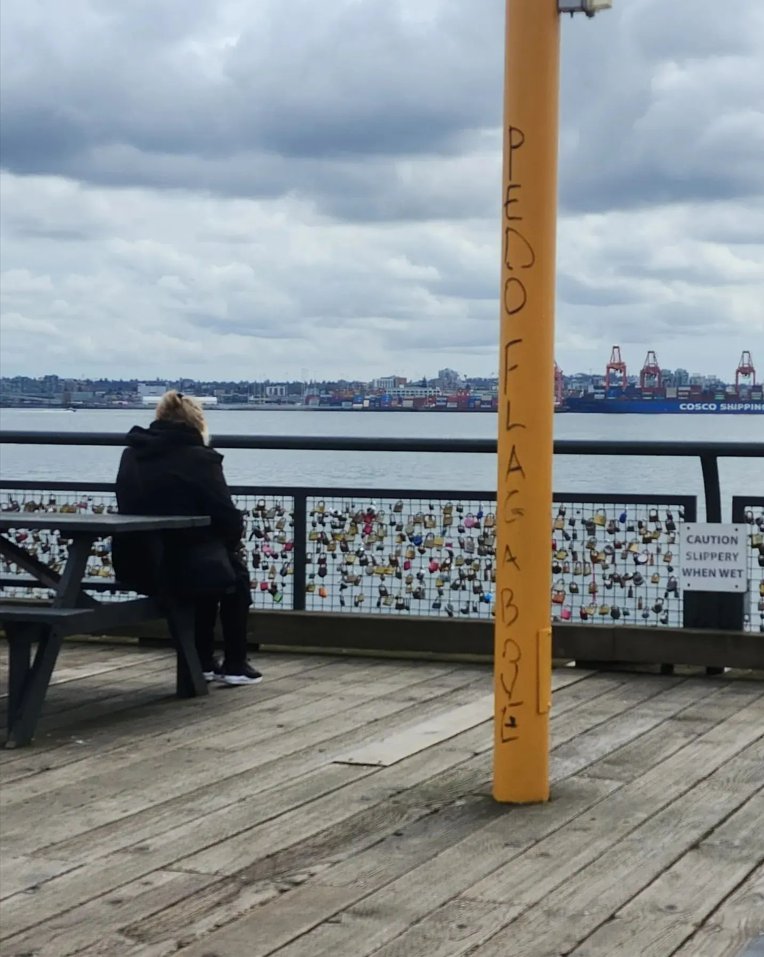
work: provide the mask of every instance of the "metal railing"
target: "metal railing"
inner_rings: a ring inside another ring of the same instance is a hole
[[[245,545],[256,607],[361,614],[486,619],[492,618],[496,511],[495,491],[278,487],[232,486],[232,491],[246,519]],[[678,521],[696,519],[695,497],[672,495],[612,495],[556,493],[550,518],[552,579],[551,612],[552,621],[623,625],[683,626],[687,612],[676,576],[681,544],[673,532]],[[674,443],[582,441],[556,441],[556,455],[684,456],[700,458],[703,470],[707,521],[722,521],[718,466],[719,457],[764,457],[764,443]],[[495,453],[495,440],[254,436],[216,436],[217,448]],[[109,483],[23,482],[1,481],[2,508],[114,508],[113,486]],[[124,446],[124,434],[106,433],[0,432],[0,443]],[[725,614],[709,624],[758,632],[759,597],[751,594],[750,608]],[[113,588],[107,543],[97,543],[89,584],[97,591]],[[756,508],[758,498],[735,499],[737,511]],[[13,576],[4,568],[2,585],[13,588]],[[65,543],[42,543],[63,550]]]

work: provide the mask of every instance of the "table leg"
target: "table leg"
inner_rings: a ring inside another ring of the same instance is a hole
[[[70,608],[77,607],[83,579],[91,552],[92,545],[95,538],[92,533],[79,533],[73,536],[68,551],[67,559],[53,603],[53,607]]]
[[[10,667],[9,672],[9,703],[7,749],[25,745],[32,740],[62,642],[61,636],[54,627],[44,625],[13,627],[9,634]],[[36,640],[37,647],[33,663],[29,665],[30,644]]]
[[[167,598],[164,603],[167,609],[167,622],[176,647],[177,659],[177,697],[193,697],[210,693],[203,674],[195,643],[194,627],[195,621],[193,604],[176,598]]]
[[[34,557],[25,550],[9,540],[4,535],[0,535],[0,555],[34,577],[45,587],[57,593],[62,587],[60,575]],[[97,601],[88,595],[84,591],[80,591],[71,607],[89,607],[97,605]],[[92,542],[92,538],[88,542],[88,551]],[[87,562],[87,554],[84,561]]]
[[[7,728],[13,728],[15,717],[23,697],[24,688],[30,672],[31,646],[34,639],[36,630],[28,625],[20,625],[13,623],[6,623],[5,628],[9,648],[8,679]]]

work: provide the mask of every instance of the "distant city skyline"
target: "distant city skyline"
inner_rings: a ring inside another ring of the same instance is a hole
[[[428,375],[416,370],[407,374],[398,367],[392,371],[367,376],[353,375],[351,369],[336,375],[322,375],[321,369],[309,370],[304,368],[291,374],[274,378],[266,376],[195,375],[181,374],[168,376],[160,371],[145,376],[130,370],[107,374],[97,369],[90,373],[74,374],[47,370],[41,372],[13,371],[7,370],[0,357],[0,376],[7,378],[24,377],[39,379],[52,375],[81,381],[103,379],[147,382],[156,380],[177,381],[188,379],[199,381],[297,381],[301,382],[320,381],[359,381],[368,382],[386,376],[402,376],[408,379],[437,378],[438,371]],[[691,375],[717,377],[722,381],[733,381],[741,354],[740,352],[731,357],[728,366],[720,367],[720,356],[716,355],[716,368],[693,368],[682,364],[674,366],[662,362],[658,353],[658,361],[661,369],[674,371],[680,369],[687,371]],[[568,368],[558,360],[558,364],[566,376],[582,374],[596,376],[604,373],[610,354],[610,346],[603,351],[600,365],[576,369]],[[639,374],[649,350],[645,350],[637,362],[623,348],[621,351],[630,375]],[[460,375],[468,378],[497,377],[497,369],[469,372],[458,370]],[[762,357],[758,366],[755,350],[742,350],[752,352],[753,362],[759,376],[764,378],[764,346],[759,351]]]
[[[53,373],[37,376],[29,376],[21,374],[0,376],[2,383],[25,380],[61,387],[66,383],[89,383],[122,384],[134,386],[178,388],[201,384],[256,386],[271,384],[298,384],[303,385],[335,383],[360,384],[374,388],[392,388],[405,383],[409,384],[423,382],[432,383],[439,382],[456,389],[463,383],[486,381],[495,382],[498,378],[496,372],[472,375],[446,367],[430,374],[416,374],[412,376],[404,376],[396,372],[364,378],[351,373],[335,377],[318,375],[312,378],[291,377],[279,378],[240,378],[179,376],[165,375],[145,377],[135,375],[115,376],[69,376]],[[661,373],[667,377],[685,382],[696,380],[706,383],[719,382],[734,382],[737,363],[727,375],[720,372],[705,373],[680,366],[675,368],[661,366]],[[584,378],[589,379],[604,378],[606,370],[604,364],[601,370],[561,370],[566,379]],[[643,365],[630,366],[627,362],[627,375],[629,379],[638,379]],[[764,372],[756,369],[757,382],[761,382]]]

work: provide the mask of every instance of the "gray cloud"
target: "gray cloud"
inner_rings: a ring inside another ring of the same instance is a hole
[[[106,0],[6,0],[0,7],[0,105],[2,109],[3,368],[19,371],[134,369],[136,374],[162,374],[169,359],[193,371],[213,366],[234,378],[268,374],[293,375],[304,366],[338,375],[377,374],[380,366],[418,375],[446,364],[484,373],[496,343],[503,5],[490,0],[280,2],[219,0],[113,3]],[[715,0],[619,0],[607,15],[563,21],[558,328],[560,360],[569,368],[617,339],[660,348],[662,361],[715,369],[719,335],[731,349],[754,348],[761,337],[764,245],[764,124],[759,91],[764,88],[764,11],[758,0],[740,0],[721,17]]]
[[[474,152],[500,120],[503,10],[491,0],[431,4],[431,15],[408,20],[401,5],[370,0],[317,6],[307,0],[260,4],[256,11],[202,0],[192,6],[166,3],[158,20],[143,3],[121,5],[80,2],[77,20],[53,0],[36,5],[37,18],[18,0],[4,4],[3,59],[4,166],[18,173],[54,173],[99,184],[204,189],[227,195],[274,197],[297,191],[340,219],[435,218],[443,208],[438,189],[407,182],[399,164],[403,157],[449,158]],[[739,197],[761,190],[764,131],[759,92],[764,86],[762,14],[756,0],[740,0],[737,18],[721,18],[714,0],[682,0],[670,9],[659,0],[633,0],[592,24],[580,18],[564,23],[561,189],[564,207],[583,211],[706,197]],[[468,207],[452,196],[451,216],[470,215]]]

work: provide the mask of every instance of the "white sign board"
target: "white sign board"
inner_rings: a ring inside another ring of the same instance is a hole
[[[748,542],[748,531],[744,526],[703,523],[685,523],[679,526],[681,545],[680,586],[684,591],[746,592],[748,587],[746,558]]]

